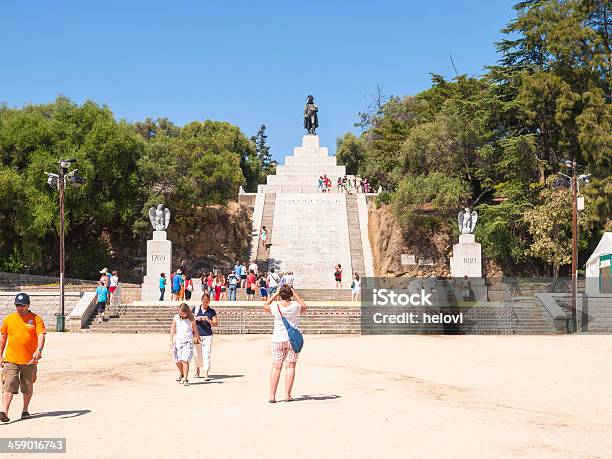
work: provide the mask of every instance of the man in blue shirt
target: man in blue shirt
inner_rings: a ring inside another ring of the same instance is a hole
[[[174,300],[178,300],[178,296],[180,293],[182,286],[183,282],[182,275],[182,271],[179,269],[177,269],[175,274],[173,278],[172,291],[172,299]]]
[[[166,282],[165,273],[162,273],[161,272],[159,281],[160,295],[159,301],[164,301],[164,298],[166,286]]]
[[[96,290],[97,301],[98,321],[100,323],[102,322],[105,309],[106,302],[108,301],[108,290],[105,285],[104,281],[99,281],[98,283],[99,285]]]
[[[242,270],[242,266],[240,262],[241,261],[236,261],[236,263],[234,267],[234,273],[239,280],[241,275]]]

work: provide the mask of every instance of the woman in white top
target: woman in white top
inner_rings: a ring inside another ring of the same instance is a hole
[[[354,276],[353,280],[351,284],[352,298],[353,302],[359,300],[361,285],[360,277],[359,274],[355,273]]]
[[[264,310],[274,316],[274,327],[272,337],[272,367],[270,379],[270,390],[269,403],[276,403],[276,392],[284,361],[285,363],[286,372],[285,381],[285,401],[292,401],[291,392],[295,376],[295,370],[298,354],[294,352],[289,341],[289,336],[282,320],[283,316],[287,319],[290,325],[299,329],[300,314],[306,312],[307,306],[294,289],[288,285],[284,285],[272,296],[264,303]]]
[[[175,363],[181,375],[175,380],[180,383],[182,382],[184,386],[188,386],[189,364],[193,356],[194,340],[199,341],[200,339],[194,316],[189,307],[186,303],[182,303],[179,307],[178,313],[174,316],[171,328],[170,345],[173,350]]]

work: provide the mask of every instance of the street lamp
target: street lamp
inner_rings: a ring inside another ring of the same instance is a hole
[[[571,181],[572,195],[572,254],[571,275],[572,287],[571,314],[566,323],[566,328],[568,333],[573,333],[577,331],[577,315],[576,311],[577,307],[577,256],[578,234],[578,215],[577,217],[578,209],[577,197],[578,191],[578,181],[588,183],[590,174],[582,174],[577,177],[577,168],[583,166],[578,166],[575,160],[562,160],[560,164],[573,172],[571,176],[561,173],[560,174]]]
[[[57,188],[59,192],[60,214],[59,252],[60,286],[60,312],[56,324],[56,330],[60,332],[65,331],[65,312],[64,289],[64,215],[64,192],[67,185],[75,187],[81,186],[85,184],[85,180],[77,174],[77,169],[69,172],[68,169],[77,159],[59,160],[59,164],[58,174],[44,172],[48,176],[47,183],[54,188]]]

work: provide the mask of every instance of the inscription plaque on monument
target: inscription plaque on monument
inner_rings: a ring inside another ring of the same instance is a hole
[[[276,196],[274,219],[274,234],[270,254],[273,265],[280,271],[294,271],[296,288],[334,288],[335,284],[333,274],[335,265],[339,263],[343,268],[343,279],[349,286],[352,273],[349,241],[347,232],[348,224],[345,203],[345,196],[336,194],[304,196],[299,194],[283,193]],[[321,273],[329,273],[329,276],[321,276]]]

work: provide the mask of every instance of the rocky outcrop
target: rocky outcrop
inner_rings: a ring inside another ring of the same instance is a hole
[[[169,230],[169,237],[173,242],[173,263],[178,265],[182,259],[187,260],[190,271],[195,274],[201,271],[209,271],[216,268],[228,271],[237,259],[246,261],[247,248],[251,238],[251,210],[246,206],[233,202],[226,207],[208,207],[202,211],[200,217],[193,220],[193,230],[186,234],[174,234]]]
[[[445,277],[450,275],[449,257],[452,250],[452,235],[450,229],[427,232],[411,233],[403,231],[394,216],[389,206],[384,205],[379,208],[372,204],[369,210],[369,235],[374,261],[374,269],[376,276],[386,277],[415,276],[427,276],[431,275]],[[417,265],[401,265],[401,254],[414,255]]]

